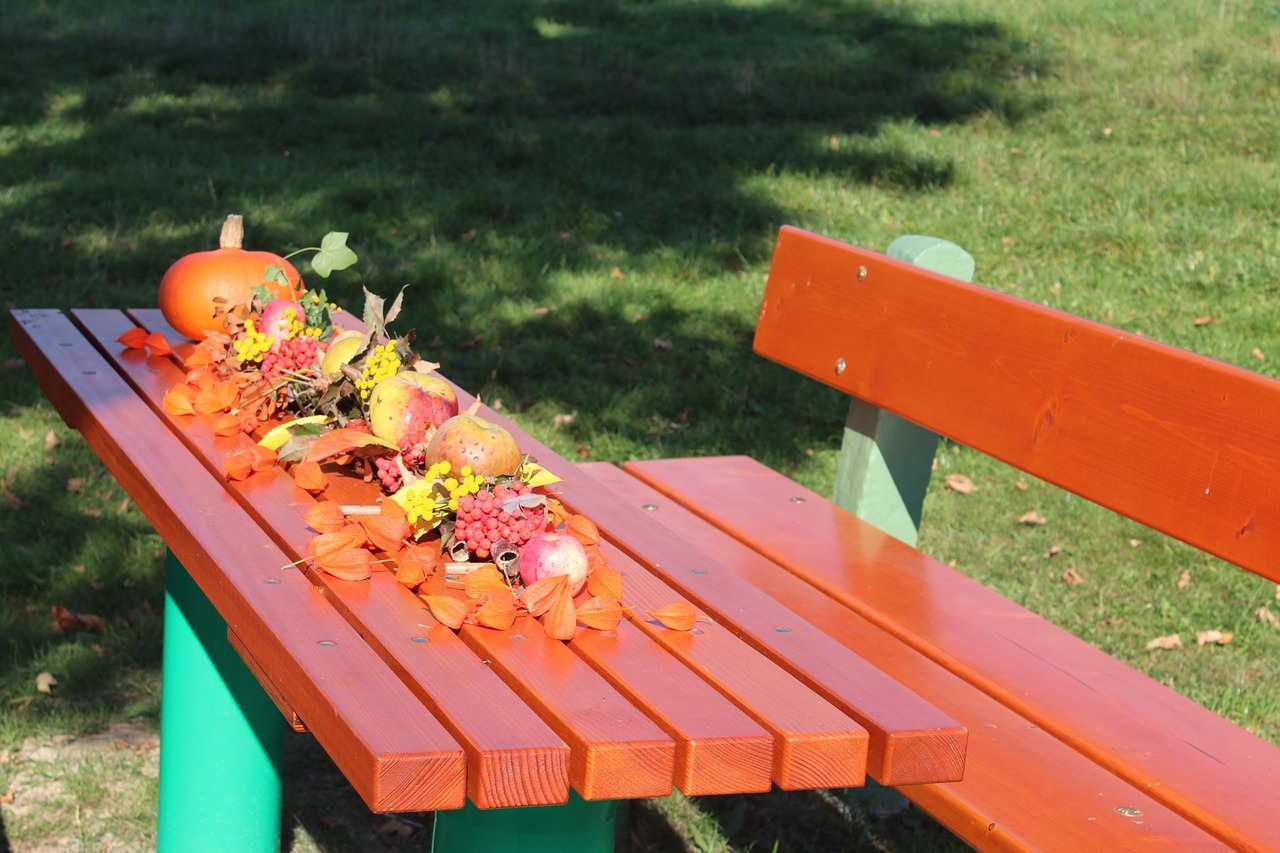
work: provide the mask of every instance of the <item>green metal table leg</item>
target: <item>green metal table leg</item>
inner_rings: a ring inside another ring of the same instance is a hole
[[[516,850],[522,853],[613,853],[617,801],[585,801],[571,790],[568,804],[557,806],[480,810],[469,801],[462,809],[434,813],[433,853],[493,853]]]
[[[162,693],[158,849],[162,853],[177,851],[236,851],[240,853],[278,853],[280,846],[281,768],[285,724],[281,714],[227,640],[227,624],[171,552],[167,561]]]

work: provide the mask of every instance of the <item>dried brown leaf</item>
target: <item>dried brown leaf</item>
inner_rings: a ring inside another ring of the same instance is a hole
[[[945,485],[948,490],[967,495],[976,492],[978,488],[967,475],[960,474],[950,474],[945,477]]]
[[[1182,642],[1180,637],[1177,633],[1159,637],[1153,639],[1146,644],[1146,650],[1170,650],[1177,649],[1182,647]]]
[[[1232,632],[1226,632],[1218,630],[1196,631],[1196,637],[1198,645],[1203,646],[1207,644],[1225,645],[1233,642],[1234,636]]]
[[[1078,572],[1075,567],[1070,567],[1061,576],[1062,580],[1070,586],[1076,586],[1084,584],[1085,580]]]
[[[1255,613],[1256,618],[1265,625],[1272,628],[1280,628],[1280,617],[1277,617],[1267,606],[1261,606]]]
[[[44,439],[44,446],[46,450],[52,450],[61,444],[61,441],[53,430],[48,430]]]
[[[46,671],[42,671],[35,677],[35,685],[38,692],[45,694],[52,694],[52,687],[58,684],[57,679],[50,673]]]
[[[1019,523],[1027,525],[1042,525],[1047,524],[1047,519],[1035,510],[1029,510],[1017,519]]]
[[[1184,569],[1177,582],[1177,589],[1184,589],[1190,585],[1192,578],[1190,569]]]

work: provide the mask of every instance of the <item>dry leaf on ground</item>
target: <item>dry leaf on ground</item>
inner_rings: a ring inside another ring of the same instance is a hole
[[[1191,573],[1189,569],[1185,569],[1181,574],[1177,583],[1177,587],[1180,589],[1184,589],[1191,584]]]
[[[53,430],[51,430],[46,433],[44,440],[44,445],[46,450],[50,450],[60,445],[61,441]]]
[[[1269,627],[1275,628],[1280,627],[1280,619],[1265,606],[1258,609],[1255,613],[1257,619]]]
[[[947,489],[962,494],[971,494],[977,491],[978,487],[974,484],[970,478],[962,474],[948,474],[945,479],[945,485]]]
[[[1174,634],[1158,637],[1148,642],[1146,646],[1146,650],[1153,650],[1157,649],[1166,650],[1171,650],[1183,647],[1179,634]]]
[[[1077,586],[1085,583],[1084,579],[1074,567],[1070,567],[1061,576],[1062,580],[1070,586]]]
[[[1030,510],[1018,518],[1018,522],[1027,525],[1042,525],[1047,524],[1047,519],[1034,510]]]
[[[46,671],[39,673],[35,679],[36,690],[41,693],[48,694],[52,694],[52,687],[58,684],[57,679],[50,673]]]
[[[1225,632],[1217,630],[1207,630],[1196,632],[1197,643],[1202,646],[1208,644],[1225,645],[1231,643],[1234,637],[1233,632]]]

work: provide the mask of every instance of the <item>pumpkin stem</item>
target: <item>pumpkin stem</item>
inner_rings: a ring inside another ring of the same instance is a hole
[[[241,249],[243,245],[244,229],[242,215],[232,214],[227,216],[222,228],[219,245],[221,249]]]

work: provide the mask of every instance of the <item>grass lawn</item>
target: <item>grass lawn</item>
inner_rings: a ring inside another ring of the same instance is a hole
[[[786,222],[879,250],[904,232],[945,236],[975,254],[978,282],[1274,376],[1280,368],[1280,198],[1274,104],[1280,77],[1280,6],[1242,0],[568,0],[273,2],[211,5],[179,0],[0,0],[0,294],[6,307],[153,305],[160,275],[179,255],[213,247],[224,215],[244,213],[250,247],[286,252],[345,230],[362,263],[326,285],[338,302],[358,304],[361,284],[387,295],[408,282],[403,328],[416,328],[420,351],[567,457],[597,460],[747,452],[821,492],[829,487],[845,407],[839,395],[751,355],[750,339],[776,227]],[[0,847],[137,849],[152,844],[163,545],[78,437],[56,418],[6,340],[0,343],[0,543],[0,797]],[[1280,614],[1277,588],[1032,481],[960,446],[943,446],[939,470],[969,475],[979,492],[930,494],[921,547],[1220,713],[1280,744],[1280,631],[1254,616],[1261,606]],[[672,798],[631,808],[632,846],[639,850],[923,849],[948,843],[926,816],[878,790],[744,798]],[[420,847],[423,815],[396,826],[366,813],[312,743],[293,742],[287,822],[293,850]],[[1209,629],[1233,632],[1232,644],[1148,652],[1150,638]],[[52,606],[103,617],[103,633],[56,634],[49,628]],[[1015,519],[1032,508],[1049,522],[1028,528]],[[47,694],[36,687],[43,671],[58,679]],[[1069,566],[1086,582],[1062,582]]]

